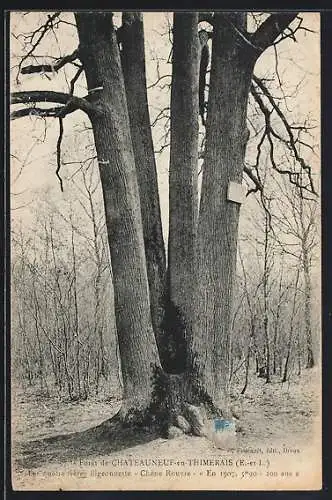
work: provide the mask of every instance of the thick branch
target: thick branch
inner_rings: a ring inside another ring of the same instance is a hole
[[[15,92],[11,94],[11,104],[33,104],[37,102],[50,102],[64,105],[59,112],[54,108],[51,109],[51,114],[45,116],[63,116],[79,109],[83,111],[89,115],[97,112],[96,108],[85,98],[80,98],[66,93],[50,91],[24,91],[22,92]],[[31,114],[38,114],[38,112],[34,111],[32,106],[29,111],[21,110],[13,112],[11,118],[13,119]],[[47,113],[46,109],[43,113]]]
[[[29,116],[38,116],[43,118],[48,117],[59,117],[63,112],[65,106],[56,106],[58,107],[46,108],[33,107],[25,108],[13,111],[10,115],[10,119],[13,120],[24,117]]]
[[[57,163],[56,176],[58,177],[60,184],[60,188],[63,193],[63,182],[61,177],[59,173],[61,166],[61,146],[63,135],[63,118],[59,116],[59,136],[57,142]]]
[[[296,17],[298,13],[279,13],[275,14],[272,14],[261,24],[253,35],[251,40],[254,45],[262,52],[274,42],[283,32],[288,26]]]
[[[59,16],[60,12],[56,12],[52,15],[48,15],[47,17],[47,21],[41,26],[33,32],[30,39],[31,45],[31,49],[24,55],[19,64],[18,71],[18,73],[16,79],[18,82],[18,76],[21,70],[22,65],[24,61],[30,57],[34,52],[36,48],[40,43],[44,37],[52,27],[53,25],[53,21]],[[36,33],[39,33],[38,39],[34,42],[33,43],[34,36],[38,34]]]
[[[57,61],[56,63],[52,64],[30,65],[26,66],[21,69],[22,74],[42,73],[49,72],[55,72],[59,71],[62,67],[78,58],[78,48],[73,53],[65,56]]]

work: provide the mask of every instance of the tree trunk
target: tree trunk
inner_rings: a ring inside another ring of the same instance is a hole
[[[264,314],[263,326],[265,342],[266,362],[266,383],[271,383],[271,361],[270,336],[269,305],[268,303],[269,299],[268,289],[269,273],[268,257],[269,235],[269,221],[267,213],[265,211],[265,221],[264,244],[264,260],[263,283]]]
[[[74,307],[74,323],[73,327],[74,331],[75,349],[75,361],[76,381],[77,397],[80,401],[81,397],[81,384],[80,361],[80,327],[78,302],[77,285],[77,276],[76,253],[73,222],[72,221],[72,213],[70,214],[71,230],[71,246],[72,260],[73,282],[72,291],[73,289]]]
[[[160,366],[159,356],[151,322],[150,304],[139,195],[124,83],[121,66],[119,51],[111,13],[92,13],[75,13],[80,43],[80,57],[84,66],[89,92],[90,99],[97,111],[90,116],[98,159],[102,186],[113,276],[114,295],[117,333],[121,358],[124,387],[124,399],[122,414],[127,418],[134,414],[136,420],[147,411],[153,396],[153,382],[155,369]]]
[[[237,42],[234,26],[241,31],[245,29],[246,13],[227,14],[215,13],[214,30],[206,135],[206,145],[198,230],[198,246],[196,299],[195,303],[196,311],[193,331],[192,354],[192,362],[199,375],[199,386],[216,404],[227,412],[227,400],[229,373],[229,353],[231,329],[232,298],[236,267],[238,226],[240,205],[227,199],[228,184],[231,180],[242,184],[243,165],[248,133],[246,126],[247,106],[249,90],[254,62],[248,55],[246,49]]]
[[[250,357],[252,346],[255,336],[255,321],[251,319],[251,332],[248,345],[247,352],[245,367],[245,383],[243,388],[240,394],[244,394],[247,388],[248,384],[249,377],[250,361]]]
[[[285,362],[283,375],[282,382],[284,383],[288,380],[289,365],[292,347],[293,342],[294,324],[296,309],[296,304],[298,289],[298,287],[299,277],[300,273],[298,268],[296,275],[294,290],[292,309],[291,316],[290,324],[290,328],[287,346],[287,353]]]
[[[278,322],[276,318],[275,320],[274,327],[273,346],[273,375],[275,375],[277,370],[277,349],[278,331]]]
[[[300,333],[300,327],[297,332],[296,338],[297,354],[298,370],[297,375],[300,376],[301,374],[301,350]]]
[[[282,296],[283,273],[283,265],[282,263],[278,291],[278,299],[277,308],[274,320],[274,324],[273,347],[273,374],[276,375],[277,371],[277,357],[280,358],[280,356],[278,344],[278,337],[280,317],[281,312]]]
[[[186,348],[186,342],[192,328],[193,314],[193,277],[195,265],[195,246],[198,210],[198,143],[199,121],[198,95],[200,46],[198,35],[198,13],[175,13],[173,31],[174,38],[171,101],[171,116],[170,129],[171,133],[170,154],[169,185],[169,230],[168,253],[168,292],[169,290],[167,339],[173,347],[167,369],[171,371],[180,372],[184,370],[187,357]]]
[[[307,242],[303,241],[303,264],[304,282],[305,288],[304,292],[305,296],[305,303],[304,305],[305,309],[304,313],[305,319],[305,327],[306,349],[307,353],[306,368],[313,368],[315,363],[314,361],[313,346],[312,339],[311,316],[311,289],[310,270],[309,263],[308,252],[306,248],[306,243]]]
[[[121,45],[121,59],[126,92],[131,134],[139,188],[147,271],[150,293],[150,302],[152,322],[163,365],[163,335],[162,324],[164,317],[165,284],[166,266],[165,250],[162,229],[156,166],[153,145],[148,105],[145,60],[143,17],[142,13],[136,12],[124,12],[122,18],[122,27],[117,31],[118,41]]]

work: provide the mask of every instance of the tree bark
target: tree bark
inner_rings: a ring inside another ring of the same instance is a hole
[[[162,362],[164,365],[163,352],[163,329],[165,290],[166,262],[159,199],[157,175],[148,106],[145,61],[143,15],[139,12],[124,12],[122,18],[122,25],[117,32],[118,41],[121,45],[121,59],[125,85],[133,149],[135,158],[136,170],[139,188],[147,271],[150,293],[150,302],[152,322]]]
[[[124,83],[117,41],[111,13],[75,13],[80,43],[80,58],[84,66],[89,91],[90,99],[98,113],[90,114],[99,166],[104,200],[106,220],[112,266],[117,333],[120,351],[124,388],[124,400],[122,413],[127,418],[134,413],[136,420],[139,413],[144,414],[150,405],[153,393],[154,370],[160,366],[159,356],[151,322],[150,304],[139,195]]]
[[[170,352],[168,370],[177,372],[183,371],[187,356],[186,351],[186,342],[192,328],[193,314],[192,304],[193,288],[193,279],[195,264],[195,246],[198,211],[198,147],[199,117],[198,96],[199,88],[199,68],[200,46],[198,35],[198,13],[175,13],[173,32],[174,37],[173,50],[173,63],[171,101],[171,115],[170,130],[171,134],[170,151],[169,186],[169,230],[168,253],[168,288],[169,294],[167,339],[173,347],[173,352]]]
[[[236,265],[238,226],[240,205],[227,199],[227,189],[230,181],[242,183],[244,157],[248,135],[246,123],[248,97],[254,62],[247,54],[246,50],[238,44],[233,27],[244,31],[246,20],[246,13],[226,14],[216,13],[212,46],[212,58],[206,134],[206,146],[198,228],[198,258],[197,262],[198,276],[196,291],[196,313],[193,331],[192,354],[192,361],[201,378],[202,389],[214,400],[216,404],[227,412],[227,398],[229,374],[229,362],[228,355],[230,347],[232,296]]]

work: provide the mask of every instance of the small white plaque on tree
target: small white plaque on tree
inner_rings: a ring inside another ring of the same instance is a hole
[[[246,195],[246,188],[242,184],[232,181],[230,181],[228,185],[227,198],[228,201],[231,201],[236,203],[241,204],[245,201]]]

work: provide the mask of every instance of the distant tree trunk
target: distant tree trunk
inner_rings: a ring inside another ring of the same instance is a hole
[[[166,262],[159,199],[157,175],[148,105],[145,63],[144,33],[143,26],[143,14],[139,12],[124,12],[122,16],[122,25],[117,32],[118,38],[121,48],[121,59],[125,85],[129,116],[131,134],[139,188],[147,271],[150,293],[150,301],[152,322],[161,357],[163,363],[163,328],[165,292]]]
[[[303,263],[304,285],[305,302],[304,307],[305,327],[306,349],[306,368],[313,368],[315,364],[314,358],[312,338],[311,317],[311,283],[310,272],[309,259],[308,252],[306,246],[306,241],[304,240],[302,245],[303,255]]]
[[[76,382],[77,398],[80,400],[82,395],[81,390],[81,383],[80,360],[80,342],[79,335],[80,337],[79,318],[78,300],[77,291],[77,276],[76,253],[73,222],[72,219],[72,213],[70,214],[71,230],[71,246],[72,260],[73,282],[72,291],[73,289],[74,303],[74,328],[75,350],[75,360]]]
[[[249,339],[245,367],[245,383],[243,388],[240,394],[244,394],[247,388],[248,384],[249,377],[250,361],[250,355],[252,347],[252,344],[254,340],[255,336],[255,321],[251,319],[251,331]]]
[[[274,320],[274,324],[273,347],[273,374],[276,375],[277,371],[277,358],[278,356],[278,361],[280,364],[280,356],[278,346],[278,342],[279,324],[281,311],[282,297],[283,272],[283,267],[281,267],[281,271],[278,290],[278,300],[276,312]]]
[[[168,288],[169,294],[168,301],[167,334],[166,339],[174,349],[169,354],[168,370],[174,372],[180,372],[184,370],[187,356],[186,349],[186,342],[191,333],[193,318],[193,277],[195,269],[195,247],[198,211],[198,142],[199,122],[198,93],[200,45],[198,35],[198,13],[174,13],[173,41],[173,65],[171,99],[171,115],[170,130],[171,134],[170,151],[169,186],[169,231],[168,254]]]
[[[155,368],[161,366],[151,320],[149,293],[139,195],[125,90],[118,45],[112,19],[112,14],[96,12],[92,14],[80,12],[75,14],[80,42],[80,57],[84,66],[90,97],[97,111],[90,116],[98,159],[104,200],[106,220],[112,266],[117,333],[121,358],[122,371],[124,386],[124,400],[122,411],[124,419],[134,415],[136,420],[147,411],[152,400]]]
[[[93,242],[94,256],[96,267],[94,281],[94,323],[93,330],[95,338],[99,337],[99,346],[97,347],[96,358],[96,393],[98,393],[99,387],[99,380],[101,374],[105,379],[107,371],[105,364],[105,359],[104,338],[103,334],[104,326],[102,304],[102,297],[103,293],[102,284],[103,261],[102,256],[102,251],[99,245],[100,230],[98,226],[98,219],[95,208],[93,197],[93,192],[95,188],[92,189],[91,184],[88,180],[86,171],[82,171],[82,175],[85,191],[89,204],[89,217],[92,224],[93,232]]]
[[[265,342],[266,364],[266,383],[271,383],[271,358],[270,337],[269,328],[270,330],[269,317],[268,290],[269,272],[268,256],[269,236],[269,221],[267,213],[265,211],[265,220],[264,243],[264,260],[263,283],[263,289],[264,311],[263,326]]]
[[[274,326],[273,345],[273,374],[275,375],[277,371],[277,348],[278,330],[278,322],[276,317],[275,319]]]
[[[296,309],[296,304],[298,289],[299,276],[300,272],[298,268],[296,275],[294,290],[292,309],[291,313],[290,326],[288,341],[287,346],[287,353],[285,362],[283,375],[282,380],[283,383],[287,381],[288,377],[290,359],[293,341],[294,325]]]
[[[299,327],[297,333],[296,337],[297,353],[298,368],[298,372],[297,373],[299,377],[301,374],[301,350],[300,333],[300,329]]]
[[[227,199],[228,184],[231,180],[242,184],[243,164],[248,134],[246,123],[248,97],[254,62],[245,48],[238,43],[234,31],[234,27],[240,31],[246,28],[246,13],[237,13],[227,14],[217,12],[214,17],[214,35],[212,43],[212,56],[206,132],[206,144],[197,241],[197,276],[195,305],[196,309],[191,350],[193,364],[199,375],[199,390],[209,398],[227,414],[228,411],[229,351],[230,343],[233,287],[235,278],[239,213],[240,205]]]

